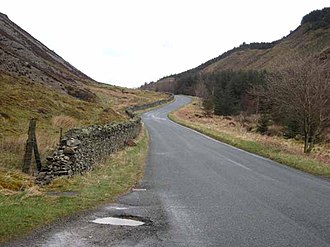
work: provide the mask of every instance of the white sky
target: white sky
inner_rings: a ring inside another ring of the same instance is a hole
[[[315,9],[321,9],[330,5],[330,0],[177,0],[58,0],[54,1],[36,0],[0,0],[0,12],[7,14],[10,19],[73,65],[97,81],[128,87],[137,87],[146,82],[155,81],[165,76],[187,70],[197,66],[245,42],[268,42],[276,40],[288,34],[298,26],[303,16]]]

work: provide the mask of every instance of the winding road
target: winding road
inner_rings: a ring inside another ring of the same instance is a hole
[[[199,246],[245,246],[309,246],[313,247],[330,246],[330,182],[287,167],[269,160],[222,143],[174,123],[167,118],[168,113],[190,102],[190,98],[183,96],[176,96],[176,101],[159,109],[148,112],[143,115],[143,121],[150,134],[150,152],[147,162],[144,178],[133,192],[120,198],[116,204],[106,205],[92,212],[85,213],[63,224],[48,230],[19,244],[23,246]],[[128,216],[134,219],[142,219],[146,224],[135,227],[92,224],[93,219],[109,216]]]

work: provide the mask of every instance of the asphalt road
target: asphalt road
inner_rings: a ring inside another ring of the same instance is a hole
[[[13,244],[17,246],[200,246],[300,246],[330,246],[330,182],[284,166],[269,160],[226,145],[171,122],[166,116],[169,112],[189,102],[189,97],[177,96],[176,102],[159,109],[143,114],[143,120],[150,133],[150,151],[144,178],[133,192],[120,198],[116,204],[104,206],[92,212],[85,213],[74,217],[61,224],[56,224],[21,242]],[[136,227],[101,225],[90,222],[97,217],[126,216],[144,220],[147,224]]]

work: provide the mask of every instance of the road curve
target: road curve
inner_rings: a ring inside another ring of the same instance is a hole
[[[226,145],[171,122],[167,118],[167,113],[188,102],[187,97],[177,96],[177,102],[155,111],[146,113],[143,118],[151,137],[150,155],[148,163],[147,179],[153,182],[153,188],[159,196],[169,219],[169,231],[163,236],[164,242],[170,243],[174,246],[306,246],[330,246],[330,186],[329,182],[281,165],[269,160]]]
[[[25,241],[22,246],[62,246],[235,246],[314,246],[330,246],[330,182],[301,172],[219,142],[174,123],[166,117],[169,112],[189,102],[190,98],[183,96],[176,96],[176,102],[144,114],[143,121],[150,134],[150,150],[144,178],[134,191],[120,198],[116,204],[107,205],[53,228]],[[90,222],[96,217],[127,216],[144,220],[146,225],[135,227],[100,225]]]

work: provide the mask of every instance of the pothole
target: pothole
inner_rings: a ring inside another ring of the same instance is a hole
[[[104,218],[98,218],[92,221],[93,223],[102,224],[112,225],[123,226],[140,226],[145,224],[144,222],[127,219],[123,219],[112,217],[106,217]]]
[[[107,207],[107,209],[120,210],[125,210],[129,209],[126,207],[122,207],[111,206]]]
[[[147,225],[151,224],[151,220],[147,220],[141,217],[129,215],[117,215],[119,216],[110,217],[98,218],[92,221],[93,223],[110,225],[123,226],[141,226],[147,224]]]
[[[133,188],[132,191],[135,192],[142,192],[147,190],[143,188],[142,188]]]

